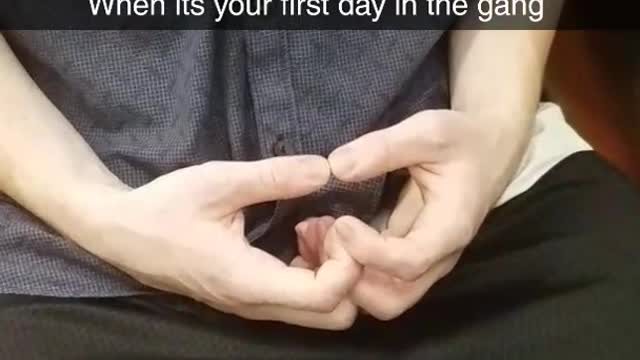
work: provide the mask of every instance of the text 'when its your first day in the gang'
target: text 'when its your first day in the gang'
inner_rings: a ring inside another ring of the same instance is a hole
[[[486,23],[497,17],[522,16],[533,22],[540,22],[544,16],[544,0],[353,0],[88,0],[92,15],[123,16],[166,16],[167,4],[171,4],[176,16],[208,16],[216,22],[230,16],[250,16],[257,17],[270,15],[275,3],[279,3],[278,10],[282,16],[328,16],[332,15],[365,17],[377,23],[386,7],[392,7],[392,13],[396,16],[417,16],[421,15],[434,16],[465,16],[475,5],[479,20]],[[329,8],[330,1],[338,3],[335,8],[336,14],[331,14]],[[208,8],[211,14],[207,14]]]

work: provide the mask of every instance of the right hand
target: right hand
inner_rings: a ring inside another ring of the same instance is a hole
[[[269,254],[250,245],[245,237],[243,208],[254,204],[303,196],[321,188],[331,176],[327,160],[318,156],[296,156],[276,158],[253,162],[211,162],[175,171],[139,188],[120,192],[104,201],[93,217],[96,221],[84,233],[68,234],[82,247],[120,269],[145,285],[192,298],[223,312],[234,314],[248,319],[278,321],[302,326],[337,330],[351,327],[358,310],[348,299],[348,294],[360,276],[360,267],[337,242],[327,248],[329,259],[316,271],[288,265]]]

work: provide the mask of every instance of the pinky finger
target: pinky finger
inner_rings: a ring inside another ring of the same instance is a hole
[[[291,267],[306,269],[311,270],[313,269],[312,265],[305,260],[302,256],[296,256],[298,257],[294,258],[290,264]]]

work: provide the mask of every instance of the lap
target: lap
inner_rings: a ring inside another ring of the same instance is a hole
[[[333,333],[297,328],[279,324],[250,322],[225,315],[176,297],[156,296],[104,299],[59,299],[0,295],[0,325],[4,333],[0,342],[0,358],[43,359],[103,358],[204,359],[229,358],[350,358],[509,359],[570,358],[593,359],[630,359],[638,357],[632,350],[636,341],[640,340],[636,326],[640,321],[640,266],[636,264],[640,258],[640,195],[619,175],[592,153],[579,153],[562,162],[524,194],[493,211],[454,271],[434,287],[416,307],[397,320],[384,323],[362,318],[349,331]]]

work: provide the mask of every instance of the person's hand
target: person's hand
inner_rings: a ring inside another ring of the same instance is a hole
[[[326,258],[327,253],[322,239],[332,232],[355,259],[365,267],[362,277],[351,294],[355,303],[374,317],[384,320],[396,318],[420,300],[432,285],[451,271],[488,213],[509,183],[518,167],[529,139],[529,133],[525,126],[503,127],[466,116],[458,112],[441,110],[422,112],[392,127],[368,134],[334,151],[329,158],[333,174],[341,180],[349,182],[361,181],[407,167],[411,176],[385,226],[378,231],[354,217],[346,216],[336,220],[329,217],[309,219],[297,225],[301,258],[295,261],[312,268],[321,264]]]
[[[86,249],[148,286],[189,297],[222,311],[250,319],[279,321],[303,326],[330,329],[345,329],[353,323],[357,310],[346,296],[360,276],[360,266],[337,244],[326,246],[328,260],[316,271],[290,266],[248,243],[244,234],[243,208],[258,203],[302,196],[321,188],[329,179],[330,171],[327,160],[318,156],[276,158],[254,162],[212,162],[175,171],[137,189],[124,191],[104,201],[88,231],[71,235],[83,238],[77,241]]]

